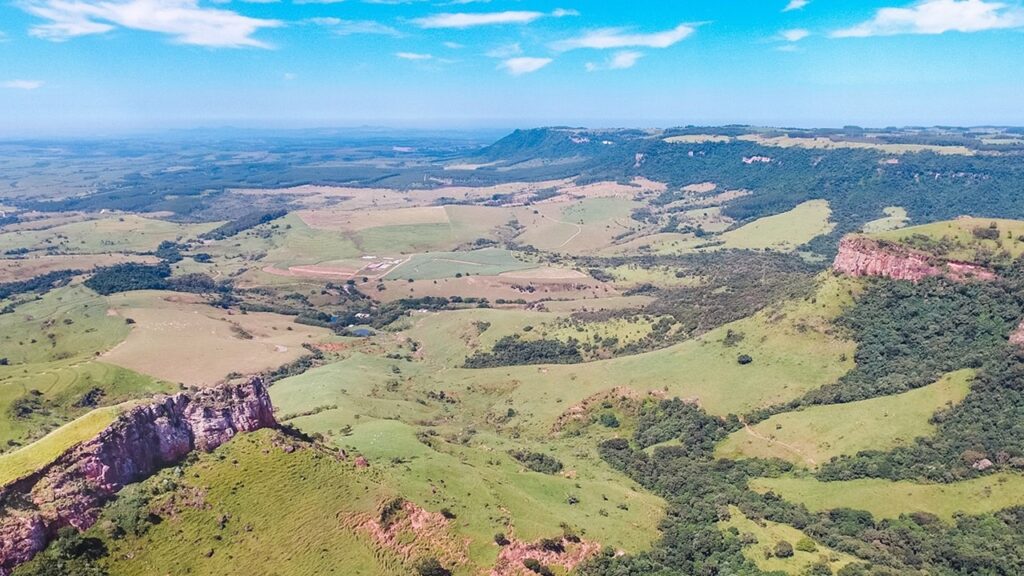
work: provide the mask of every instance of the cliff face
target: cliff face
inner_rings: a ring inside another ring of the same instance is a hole
[[[906,280],[917,282],[927,277],[942,276],[958,281],[965,281],[969,279],[992,280],[997,276],[987,268],[969,263],[940,260],[928,254],[897,245],[880,242],[858,236],[847,236],[840,241],[839,250],[833,264],[833,269],[838,272],[856,277],[867,276],[881,276],[899,280]]]
[[[59,528],[72,526],[80,530],[90,527],[96,520],[103,504],[125,485],[142,480],[161,468],[178,461],[192,450],[210,451],[239,433],[276,426],[271,403],[262,379],[254,378],[245,384],[225,386],[163,397],[150,404],[131,408],[95,437],[70,449],[49,465],[35,474],[0,489],[0,566],[0,576],[6,576],[13,567],[30,559],[42,549]]]

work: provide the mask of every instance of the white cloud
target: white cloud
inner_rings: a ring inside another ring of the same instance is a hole
[[[511,58],[520,54],[523,52],[520,43],[512,43],[496,47],[486,52],[486,56],[494,58],[503,59]]]
[[[442,43],[446,47],[450,49],[456,50],[464,48],[465,46],[459,43],[450,41],[446,41]]]
[[[468,28],[478,26],[508,24],[525,24],[530,23],[544,16],[542,12],[528,11],[506,11],[502,12],[478,13],[443,13],[412,20],[415,24],[422,28]]]
[[[293,4],[299,5],[310,4],[334,4],[343,2],[346,0],[293,0]]]
[[[90,0],[42,0],[19,4],[24,10],[49,22],[31,27],[30,33],[37,37],[61,41],[80,36],[106,33],[119,27],[171,35],[176,43],[214,47],[270,47],[252,36],[261,29],[281,26],[282,22],[275,20],[251,18],[229,10],[200,7],[197,0],[130,0],[112,1]]]
[[[13,80],[5,81],[0,84],[4,88],[22,90],[35,90],[43,86],[44,82],[36,80],[30,80],[17,79]]]
[[[309,18],[307,22],[323,26],[328,28],[337,35],[343,36],[363,34],[384,35],[399,37],[403,34],[396,29],[376,21],[368,20],[345,20],[333,17],[322,17],[318,18]]]
[[[614,54],[609,63],[609,68],[614,69],[627,69],[633,67],[643,55],[643,53],[636,51],[624,51]]]
[[[553,60],[550,58],[524,57],[517,57],[504,60],[499,66],[499,69],[503,69],[512,75],[516,76],[534,72],[550,64]]]
[[[419,61],[432,60],[433,56],[429,54],[406,52],[399,52],[394,55],[398,58],[406,60]]]
[[[793,43],[797,42],[809,36],[810,32],[805,29],[791,29],[780,32],[780,35],[785,41]]]
[[[903,34],[940,34],[951,31],[963,32],[967,33],[988,30],[1014,28],[1024,26],[1024,13],[1018,8],[1013,8],[1003,3],[980,0],[923,0],[905,8],[888,7],[877,10],[873,18],[853,27],[832,32],[831,37],[862,37]]]
[[[564,51],[582,48],[599,49],[609,49],[635,47],[666,48],[675,44],[689,36],[695,31],[694,25],[682,24],[673,29],[654,33],[629,33],[623,29],[613,28],[592,31],[578,37],[557,42],[552,45],[554,49]]]
[[[627,50],[615,53],[602,64],[592,62],[588,62],[585,67],[588,72],[593,72],[601,70],[618,70],[631,68],[644,56],[643,52]]]
[[[810,2],[810,0],[790,0],[786,6],[784,7],[783,12],[799,10],[807,6]]]
[[[574,9],[558,8],[552,11],[551,16],[557,18],[567,17],[574,16],[580,16],[580,12]]]

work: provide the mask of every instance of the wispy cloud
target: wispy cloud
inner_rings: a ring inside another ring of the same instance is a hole
[[[552,11],[551,16],[556,17],[554,18],[573,17],[580,16],[580,12],[574,9],[558,8]]]
[[[457,50],[461,49],[465,47],[464,45],[456,42],[450,41],[446,41],[442,44],[447,48]]]
[[[505,69],[509,74],[517,76],[537,71],[551,63],[554,60],[550,58],[526,57],[517,57],[504,60],[499,66],[499,69]]]
[[[805,7],[810,3],[810,0],[790,0],[787,4],[783,9],[783,12],[785,12],[803,9]]]
[[[904,8],[888,7],[877,10],[873,18],[855,26],[833,32],[830,36],[838,38],[878,36],[904,34],[940,34],[952,31],[968,33],[988,30],[1024,27],[1024,12],[1019,8],[1002,3],[982,0],[923,0]]]
[[[146,31],[170,35],[176,43],[213,47],[270,47],[266,43],[252,36],[261,29],[281,26],[282,22],[276,20],[252,18],[233,11],[199,6],[198,0],[135,0],[113,1],[89,0],[42,0],[18,4],[27,12],[48,22],[30,28],[30,34],[45,39],[60,41],[87,35],[102,34],[120,28]]]
[[[784,40],[791,43],[797,42],[811,35],[807,29],[797,29],[784,30],[780,32],[780,37]]]
[[[558,18],[579,15],[579,11],[559,8],[549,13],[534,11],[512,11],[469,13],[441,13],[415,19],[411,22],[422,28],[430,29],[435,28],[444,28],[461,29],[481,26],[519,24],[528,24],[547,16]]]
[[[591,31],[575,38],[555,42],[552,46],[555,50],[564,51],[583,48],[596,49],[609,49],[639,47],[660,48],[667,48],[690,36],[696,30],[695,25],[689,24],[681,24],[675,28],[661,32],[649,33],[632,33],[620,28],[610,28]]]
[[[637,51],[627,51],[618,52],[614,54],[603,64],[599,64],[591,62],[586,64],[586,69],[591,72],[601,70],[618,70],[631,68],[645,55],[641,52]]]
[[[16,79],[2,82],[0,86],[7,89],[26,90],[35,90],[40,88],[44,85],[44,81],[32,80]]]
[[[422,61],[429,60],[433,59],[433,55],[429,54],[408,52],[399,52],[394,55],[400,59],[415,61]]]
[[[526,24],[534,21],[544,16],[543,12],[527,11],[506,11],[502,12],[478,13],[442,13],[412,20],[416,25],[422,28],[467,28],[479,26],[510,24]]]
[[[510,43],[493,48],[486,52],[486,56],[501,59],[506,59],[521,54],[523,51],[519,43]]]
[[[368,20],[347,20],[331,17],[309,18],[307,22],[325,27],[329,29],[334,33],[342,36],[366,34],[377,35],[384,35],[396,37],[402,36],[400,31],[392,27],[376,21]]]

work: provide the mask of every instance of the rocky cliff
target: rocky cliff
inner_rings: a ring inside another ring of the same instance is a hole
[[[929,254],[891,243],[877,241],[861,236],[847,236],[840,241],[839,250],[833,264],[833,269],[838,272],[853,276],[881,276],[899,280],[906,280],[917,282],[927,277],[942,276],[958,281],[965,281],[969,279],[992,280],[996,277],[993,271],[985,267],[969,263],[943,260]]]
[[[261,379],[254,378],[244,384],[231,385],[162,397],[149,404],[135,407],[125,412],[95,437],[70,449],[49,465],[32,475],[0,489],[0,576],[5,576],[17,565],[30,559],[45,547],[58,529],[67,526],[85,530],[96,521],[103,504],[125,485],[142,480],[161,468],[179,461],[192,450],[210,451],[239,433],[277,426],[266,387]]]

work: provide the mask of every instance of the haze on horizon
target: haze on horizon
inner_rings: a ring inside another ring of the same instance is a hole
[[[31,0],[0,5],[0,136],[111,134],[196,127],[291,128],[370,125],[403,128],[500,128],[544,125],[645,126],[735,123],[778,126],[1023,125],[1024,8],[1019,1],[969,0],[744,0],[728,3],[705,0],[671,3],[653,1],[584,3],[561,0],[456,0],[452,2],[409,0],[78,0]]]

